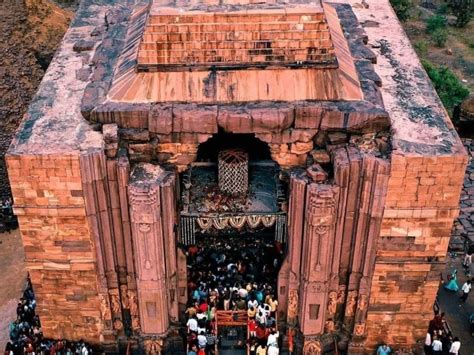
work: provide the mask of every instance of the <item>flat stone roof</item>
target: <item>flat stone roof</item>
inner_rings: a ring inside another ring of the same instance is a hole
[[[107,73],[113,73],[109,67],[108,57],[96,58],[97,63],[91,63],[94,51],[105,32],[104,17],[107,12],[108,24],[114,24],[108,32],[109,36],[117,33],[118,38],[126,33],[127,27],[123,25],[119,15],[115,16],[113,11],[119,9],[123,12],[127,5],[125,1],[83,0],[74,20],[54,58],[26,114],[8,153],[32,155],[63,153],[100,148],[102,144],[101,134],[93,130],[89,124],[81,115],[81,101],[86,84],[91,80],[89,68],[95,64],[96,70]],[[439,155],[464,154],[464,149],[445,111],[404,32],[389,4],[389,0],[365,0],[369,7],[365,9],[357,0],[341,0],[336,2],[331,2],[332,6],[344,6],[350,4],[359,20],[365,26],[369,39],[369,44],[373,44],[378,55],[378,62],[374,66],[377,73],[382,79],[381,91],[386,109],[390,114],[392,126],[392,138],[395,153],[404,154]],[[73,48],[81,40],[84,46],[91,45],[93,49],[86,52]],[[123,43],[118,39],[110,51],[119,50]],[[108,88],[98,85],[96,89],[98,93],[107,92]]]
[[[366,0],[367,8],[362,5],[359,0],[340,0],[335,3],[350,4],[359,21],[363,26],[368,36],[369,41],[377,55],[377,64],[375,70],[382,80],[381,91],[385,108],[391,119],[393,153],[408,153],[425,155],[466,154],[457,134],[418,57],[393,10],[388,0]]]

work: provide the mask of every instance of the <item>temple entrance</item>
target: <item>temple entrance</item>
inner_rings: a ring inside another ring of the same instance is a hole
[[[277,322],[278,274],[284,258],[287,238],[286,188],[280,177],[280,168],[275,162],[271,161],[268,146],[251,135],[236,135],[220,132],[199,147],[198,161],[181,175],[182,207],[180,215],[180,246],[186,253],[188,303],[186,313],[188,349],[195,347],[204,354],[232,354],[247,353],[250,348],[273,346],[278,347]]]
[[[262,323],[262,339],[272,329],[278,328],[275,308],[272,312],[271,305],[277,301],[277,276],[285,254],[285,245],[274,239],[275,227],[262,227],[256,230],[243,230],[239,232],[232,230],[209,233],[199,233],[196,239],[196,244],[187,247],[188,289],[189,300],[187,313],[195,313],[198,326],[198,335],[202,330],[207,336],[210,332],[218,338],[218,345],[215,351],[221,354],[237,354],[247,352],[247,345],[256,340],[255,332],[257,324]],[[266,307],[269,311],[267,315],[258,313]]]

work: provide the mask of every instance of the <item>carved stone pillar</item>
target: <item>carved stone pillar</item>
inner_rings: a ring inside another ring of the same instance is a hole
[[[351,308],[354,310],[350,316],[350,321],[349,325],[353,325],[353,341],[363,340],[365,334],[367,313],[370,299],[370,283],[373,275],[376,255],[376,240],[380,233],[380,229],[388,181],[390,166],[389,162],[366,154],[363,158],[363,169],[362,190],[360,199],[359,218],[357,233],[356,248],[360,248],[363,253],[357,253],[353,261],[353,272],[357,274],[358,284],[354,286],[354,282],[349,285],[353,288],[352,295]],[[356,346],[351,351],[355,353],[360,347]]]
[[[169,314],[171,322],[178,322],[179,314],[177,287],[178,287],[176,243],[175,226],[177,218],[176,197],[176,178],[174,174],[172,175],[168,175],[161,184],[161,212],[162,216],[164,245],[165,246],[166,274],[169,303]]]
[[[298,293],[300,274],[301,254],[305,205],[306,187],[308,182],[304,171],[293,171],[290,177],[290,190],[288,220],[288,240],[287,255],[281,268],[278,279],[278,284],[279,290],[278,295],[279,309],[283,311],[279,315],[280,320],[286,319],[289,325],[294,326],[297,324],[298,309]]]
[[[162,192],[161,187],[173,174],[165,171],[158,166],[150,164],[138,164],[133,170],[128,187],[130,206],[130,212],[135,259],[135,268],[137,275],[137,282],[138,302],[142,334],[161,334],[167,331],[169,326],[169,297],[167,283],[166,263],[168,247],[165,246],[164,225],[168,221],[163,221],[162,210]]]
[[[335,227],[339,197],[339,187],[322,184],[310,184],[307,189],[306,200],[306,210],[301,273],[302,284],[300,288],[301,300],[299,312],[301,330],[304,336],[320,334],[324,331],[324,326],[327,310],[329,285],[330,279],[335,237]]]

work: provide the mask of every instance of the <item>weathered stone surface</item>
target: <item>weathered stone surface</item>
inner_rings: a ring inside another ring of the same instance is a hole
[[[311,179],[314,182],[318,183],[322,183],[326,181],[328,177],[328,175],[324,170],[319,164],[314,164],[309,167],[306,169],[308,175]]]
[[[324,149],[315,149],[310,153],[315,163],[322,164],[326,164],[330,163],[330,157],[328,152]]]
[[[244,108],[237,108],[219,107],[218,123],[226,132],[237,133],[250,133],[273,132],[279,132],[290,127],[293,123],[294,119],[294,112],[292,106],[283,106],[262,104],[260,105],[250,105]]]
[[[190,105],[177,105],[173,106],[173,132],[182,133],[217,133],[217,106]]]
[[[171,106],[153,105],[149,114],[148,123],[149,130],[151,133],[166,134],[170,134],[173,130],[173,123],[172,110]]]
[[[141,142],[147,142],[150,140],[149,131],[145,129],[132,129],[128,128],[130,129],[120,129],[119,132],[120,138],[128,141]]]
[[[103,135],[105,143],[118,143],[118,128],[116,124],[104,124],[102,128]]]
[[[297,129],[291,128],[278,133],[256,133],[256,137],[265,142],[275,144],[283,144],[301,142],[306,143],[310,142],[317,133],[317,129]]]
[[[79,40],[74,44],[73,49],[76,53],[77,52],[89,51],[93,49],[96,43],[95,41],[89,40]]]
[[[330,144],[335,145],[339,144],[343,144],[347,142],[348,140],[348,134],[343,132],[330,132],[329,134],[328,132],[328,137]]]
[[[40,157],[28,156],[11,156],[7,158],[10,180],[15,198],[15,211],[19,218],[23,241],[30,248],[25,248],[25,259],[34,288],[37,301],[36,311],[41,318],[44,335],[51,338],[65,338],[73,340],[87,339],[98,344],[102,325],[98,295],[96,256],[91,235],[91,227],[87,221],[80,168],[78,156],[44,155]]]
[[[290,146],[290,152],[297,155],[306,154],[310,152],[313,148],[313,142],[311,141],[306,143],[300,142],[292,143]]]
[[[321,121],[324,109],[323,109],[322,105],[317,103],[313,104],[303,103],[295,106],[295,128],[299,128],[318,129],[320,126]]]

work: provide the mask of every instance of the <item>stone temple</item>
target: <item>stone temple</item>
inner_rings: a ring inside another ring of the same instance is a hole
[[[416,349],[424,337],[444,265],[452,223],[458,212],[458,203],[467,158],[461,142],[387,0],[336,0],[332,1],[278,0],[158,0],[150,3],[120,0],[84,0],[49,68],[7,154],[8,171],[26,257],[45,337],[83,340],[114,351],[126,344],[149,353],[178,354],[184,351],[181,329],[189,297],[187,247],[204,244],[208,238],[270,238],[282,247],[283,257],[278,271],[268,277],[275,283],[278,300],[278,327],[283,338],[283,348],[291,346],[296,354],[320,354],[337,347],[352,354],[368,353],[383,341],[395,348]],[[217,326],[240,326],[239,315],[217,314]]]

